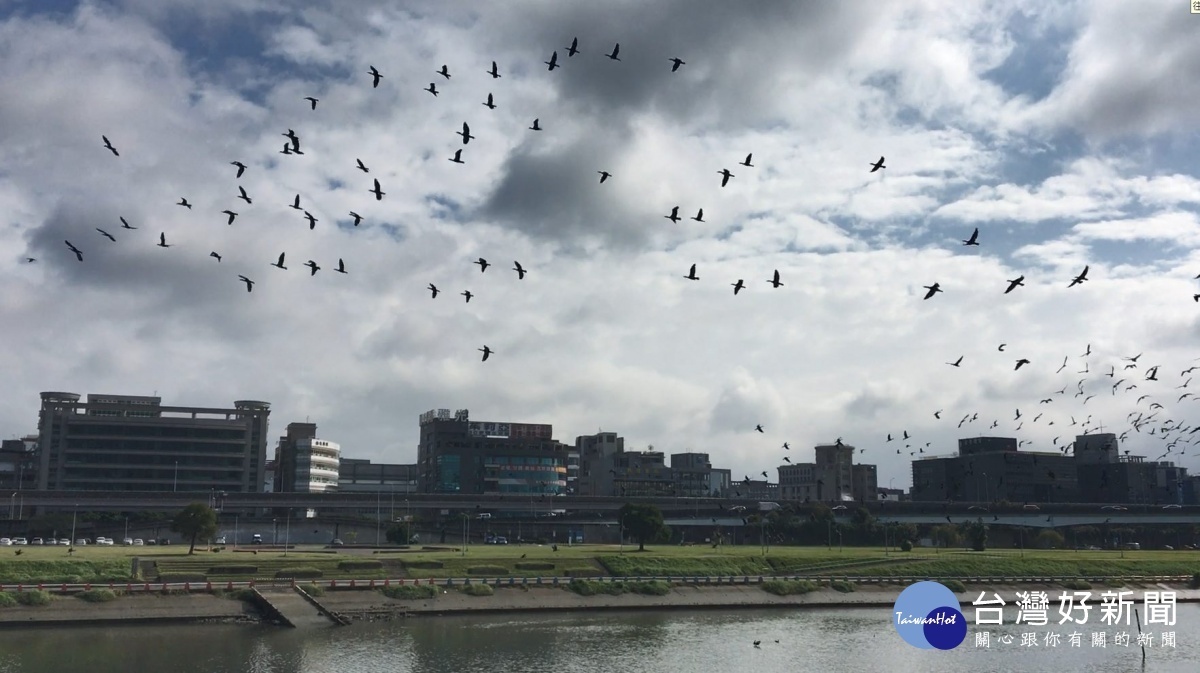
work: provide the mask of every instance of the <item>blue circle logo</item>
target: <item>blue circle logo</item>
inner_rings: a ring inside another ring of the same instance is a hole
[[[951,590],[938,582],[924,581],[909,586],[900,595],[895,603],[893,611],[893,622],[897,632],[908,644],[923,649],[951,650],[961,644],[966,637],[967,625],[957,598]]]

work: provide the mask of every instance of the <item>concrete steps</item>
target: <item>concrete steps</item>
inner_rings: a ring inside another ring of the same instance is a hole
[[[336,621],[313,605],[307,598],[300,595],[300,589],[288,587],[264,587],[257,590],[262,597],[285,623],[296,628],[323,628],[338,625]]]

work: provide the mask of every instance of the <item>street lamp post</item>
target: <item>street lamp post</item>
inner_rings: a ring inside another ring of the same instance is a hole
[[[237,549],[238,531],[238,515],[239,514],[235,513],[235,526],[233,540],[233,546],[235,550]]]
[[[377,490],[377,514],[376,537],[376,546],[379,546],[380,542],[380,535],[381,507],[381,492]]]
[[[125,518],[125,531],[123,541],[124,543],[124,539],[128,539],[129,537],[128,532],[129,518],[127,515]]]
[[[73,510],[72,520],[71,545],[73,547],[75,543],[76,524],[78,503]]]
[[[175,460],[174,463],[173,491],[173,492],[177,492],[178,478],[178,460]]]
[[[15,499],[18,493],[14,492],[10,497],[10,514],[9,519],[15,519]]]
[[[289,509],[287,516],[285,527],[285,544],[284,551],[283,555],[286,557],[288,550],[289,543],[290,539],[290,511]]]

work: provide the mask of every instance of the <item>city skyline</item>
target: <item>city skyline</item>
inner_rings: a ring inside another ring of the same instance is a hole
[[[274,432],[308,418],[349,456],[394,464],[416,459],[419,415],[430,408],[467,408],[479,419],[551,424],[560,442],[603,429],[620,433],[628,450],[708,453],[713,463],[751,475],[813,458],[813,447],[842,439],[878,468],[878,483],[910,486],[912,458],[953,453],[961,437],[1011,435],[1024,450],[1055,451],[1084,430],[1126,433],[1121,449],[1200,471],[1193,449],[1200,416],[1188,369],[1200,364],[1200,207],[1195,106],[1196,18],[1179,2],[1012,3],[1001,6],[759,3],[615,2],[599,6],[526,0],[498,5],[416,1],[375,3],[343,15],[309,3],[57,2],[40,11],[13,5],[0,9],[1,87],[17,92],[1,111],[0,315],[5,323],[0,431],[15,438],[34,431],[40,391],[160,396],[167,404],[220,407],[238,398],[271,402]],[[294,141],[303,155],[280,154]]]

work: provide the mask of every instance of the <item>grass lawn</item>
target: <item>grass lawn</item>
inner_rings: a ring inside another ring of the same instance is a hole
[[[69,558],[64,547],[0,547],[0,583],[116,581],[128,579],[132,557],[140,558],[144,569],[153,561],[158,572],[170,577],[205,578],[214,580],[264,578],[300,568],[320,572],[320,579],[491,576],[551,576],[607,574],[631,577],[657,575],[763,575],[809,574],[888,576],[912,575],[939,578],[1039,575],[1124,576],[1150,574],[1191,574],[1200,572],[1200,551],[1099,551],[1037,550],[990,550],[983,552],[921,549],[885,554],[882,548],[771,547],[764,558],[761,546],[687,547],[651,544],[644,553],[629,545],[560,545],[555,552],[550,545],[470,545],[465,554],[453,547],[431,551],[415,549],[376,554],[371,550],[343,548],[334,553],[321,547],[303,547],[286,551],[263,547],[213,552],[200,548],[190,557],[185,545],[139,547],[81,547]],[[382,568],[346,567],[344,563],[379,561]],[[517,568],[528,563],[550,564],[550,568]]]

